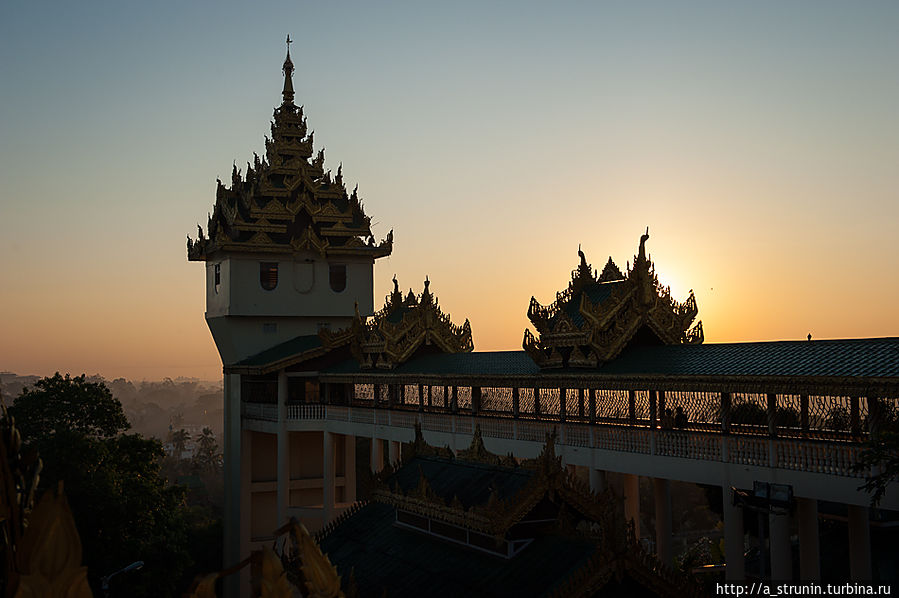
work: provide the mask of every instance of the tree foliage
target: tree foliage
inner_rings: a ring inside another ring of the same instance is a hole
[[[160,459],[164,454],[160,441],[122,432],[130,427],[119,403],[102,383],[85,382],[84,376],[72,378],[56,374],[23,391],[14,404],[14,413],[29,449],[38,450],[44,464],[40,484],[42,488],[51,488],[63,481],[84,550],[84,560],[95,594],[99,595],[99,578],[114,572],[137,560],[145,561],[143,569],[116,578],[111,582],[113,593],[131,596],[176,596],[183,587],[183,573],[193,565],[188,546],[189,528],[183,503],[183,489],[166,486],[160,475]]]
[[[899,482],[899,431],[892,429],[873,434],[869,440],[865,449],[861,454],[859,462],[854,466],[854,470],[868,473],[865,479],[865,483],[860,487],[872,495],[872,504],[878,504],[891,484]]]
[[[63,431],[67,431],[94,437],[107,438],[129,429],[130,425],[119,402],[103,383],[89,382],[84,375],[71,378],[68,373],[64,378],[58,371],[53,377],[44,378],[36,382],[33,387],[26,387],[15,401],[9,412],[15,417],[23,437],[37,440]]]
[[[221,469],[222,463],[222,457],[213,432],[208,426],[202,430],[202,435],[196,440],[197,447],[193,459],[193,465],[196,470],[206,472],[215,472]]]

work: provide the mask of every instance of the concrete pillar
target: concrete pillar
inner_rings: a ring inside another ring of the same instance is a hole
[[[344,477],[345,481],[344,490],[344,501],[348,503],[353,503],[356,499],[356,437],[351,435],[345,435],[345,456]]]
[[[850,564],[850,578],[854,581],[868,581],[872,579],[872,566],[868,508],[863,506],[848,505],[848,521]]]
[[[277,495],[277,509],[276,526],[280,526],[288,521],[289,493],[290,481],[288,432],[286,427],[287,413],[287,378],[285,370],[281,370],[278,375],[277,398],[277,412],[278,418],[277,443],[277,481],[276,485]]]
[[[391,465],[392,465],[398,462],[400,458],[400,442],[396,441],[389,441],[389,461]]]
[[[224,548],[223,561],[225,567],[230,567],[242,560],[241,550],[244,544],[241,534],[241,500],[243,496],[241,458],[242,439],[241,422],[241,387],[239,374],[225,374],[224,379],[224,428],[223,432],[224,482],[223,540]],[[224,579],[223,590],[225,598],[236,598],[240,591],[240,576],[232,575]]]
[[[627,421],[628,425],[635,426],[637,422],[636,421],[636,411],[635,407],[636,399],[636,392],[631,389],[628,393],[628,412]]]
[[[252,497],[252,471],[251,467],[252,461],[252,449],[253,431],[242,430],[242,448],[240,462],[241,484],[239,521],[240,519],[239,548],[240,560],[250,555],[251,523]],[[245,596],[250,586],[250,574],[249,567],[245,567],[240,571],[238,591],[235,596]]]
[[[769,513],[771,580],[788,581],[792,579],[792,555],[790,535],[790,517],[788,513]]]
[[[655,508],[656,553],[659,560],[666,565],[671,565],[673,561],[672,548],[672,514],[670,480],[659,478],[653,478],[653,484]]]
[[[725,577],[726,581],[743,581],[745,577],[744,540],[743,510],[733,504],[733,491],[728,485],[723,488],[723,510],[726,566]]]
[[[323,431],[323,485],[322,526],[325,526],[333,517],[335,480],[336,474],[336,465],[334,455],[334,436],[331,432]]]
[[[371,462],[370,466],[373,473],[378,473],[383,469],[384,465],[383,444],[380,438],[371,438]]]
[[[800,580],[805,581],[821,581],[818,513],[817,499],[808,498],[797,498],[797,513],[799,536]]]
[[[597,493],[601,492],[605,489],[606,485],[605,472],[591,467],[589,470],[589,485],[592,492]]]
[[[635,539],[640,539],[639,486],[639,475],[622,473],[621,476],[624,498],[625,520],[634,522],[634,529]]]

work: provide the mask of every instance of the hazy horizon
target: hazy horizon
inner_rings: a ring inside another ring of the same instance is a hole
[[[39,375],[68,372],[151,380],[181,376],[213,381],[221,378],[221,364],[204,320],[203,267],[186,261],[185,237],[204,224],[214,202],[215,182],[263,151],[273,108],[280,102],[285,36],[291,34],[295,92],[330,170],[341,164],[348,188],[357,183],[378,240],[394,229],[394,254],[375,265],[375,306],[380,308],[396,274],[402,289],[420,292],[426,274],[441,306],[458,323],[470,318],[476,350],[519,350],[530,296],[548,304],[567,284],[581,244],[591,265],[601,268],[610,255],[623,270],[647,225],[657,273],[679,301],[694,288],[707,342],[898,336],[899,254],[895,247],[899,203],[899,4],[893,2],[627,3],[457,3],[435,6],[398,2],[318,5],[278,2],[259,5],[203,3],[6,5],[0,11],[2,99],[0,103],[0,281],[0,370]]]

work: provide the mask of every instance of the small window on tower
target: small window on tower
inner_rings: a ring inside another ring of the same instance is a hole
[[[275,289],[278,283],[278,262],[260,262],[260,283],[263,289],[267,290],[271,290]]]
[[[214,289],[217,294],[220,290],[221,280],[221,264],[214,264]]]
[[[342,292],[346,287],[347,278],[346,271],[346,265],[330,265],[330,286],[333,291],[338,292]]]

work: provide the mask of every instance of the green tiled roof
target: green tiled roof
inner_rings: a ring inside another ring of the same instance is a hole
[[[899,338],[876,338],[872,339],[854,339],[765,342],[635,347],[600,367],[598,372],[604,374],[649,374],[691,376],[728,376],[899,377]]]
[[[540,372],[539,367],[522,351],[498,351],[496,352],[481,352],[437,354],[429,354],[414,358],[392,370],[374,370],[377,373],[414,374],[426,374],[491,375],[532,375]],[[326,369],[323,373],[334,374],[347,374],[368,372],[372,370],[362,370],[356,360],[350,359]]]
[[[555,535],[543,535],[509,561],[393,525],[396,513],[393,506],[380,503],[370,503],[341,523],[320,542],[321,549],[336,566],[342,578],[346,582],[352,569],[361,598],[382,598],[385,587],[390,598],[427,596],[435,598],[469,596],[514,597],[543,595],[574,570],[583,565],[595,548],[589,541]]]
[[[740,376],[821,377],[860,377],[899,378],[899,338],[889,338],[786,341],[631,347],[619,357],[592,370],[574,368],[546,370],[545,374],[590,373],[605,375]],[[536,376],[542,372],[524,351],[493,351],[495,352],[439,353],[418,356],[392,370],[362,370],[355,359],[348,359],[322,371],[326,374],[345,374],[368,373],[406,375],[515,376]],[[322,347],[318,334],[297,337],[241,361],[236,366],[261,367]]]
[[[899,378],[899,338],[876,338],[872,339],[851,339],[708,344],[631,347],[619,357],[594,369],[571,368],[545,370],[545,374],[645,375],[698,376],[865,377]],[[329,374],[352,374],[357,373],[482,376],[501,375],[538,376],[542,370],[522,351],[500,351],[426,355],[415,358],[390,371],[361,370],[356,360],[347,360],[324,371]]]
[[[259,367],[269,365],[319,347],[323,344],[317,334],[311,335],[301,335],[270,348],[247,358],[234,365],[238,366]]]

